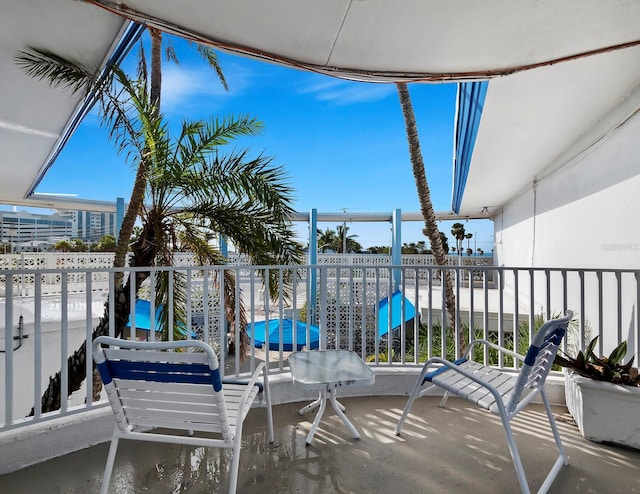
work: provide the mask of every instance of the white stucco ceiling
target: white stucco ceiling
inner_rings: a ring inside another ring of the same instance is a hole
[[[519,193],[555,169],[567,165],[572,158],[582,152],[638,109],[640,85],[640,46],[627,49],[493,79],[489,84],[460,211],[461,215],[474,216],[487,207],[492,214]]]
[[[439,80],[483,77],[487,74],[506,73],[526,67],[639,41],[640,2],[633,0],[449,0],[233,0],[183,0],[179,1],[131,0],[124,2],[108,0],[90,0],[95,3],[138,21],[159,27],[164,30],[206,41],[223,48],[346,77],[370,80],[391,80],[406,79]]]
[[[43,170],[50,155],[54,153],[60,139],[82,100],[82,95],[72,96],[68,90],[50,88],[48,83],[36,80],[24,74],[14,61],[15,53],[28,47],[51,50],[98,71],[108,56],[112,46],[125,23],[123,19],[90,5],[68,0],[7,0],[2,3],[0,21],[0,203],[18,203],[23,200]]]
[[[66,93],[23,75],[12,60],[16,51],[28,45],[52,50],[98,68],[106,60],[126,17],[234,52],[352,79],[385,82],[400,80],[441,81],[491,78],[462,206],[464,212],[475,216],[482,207],[501,205],[564,152],[638,85],[640,31],[640,3],[636,0],[412,0],[165,0],[129,0],[125,3],[106,0],[92,0],[88,3],[71,0],[6,0],[0,19],[0,168],[0,203],[21,201],[36,182],[80,101]],[[487,198],[487,185],[493,184],[491,197]],[[494,190],[499,177],[500,191]]]

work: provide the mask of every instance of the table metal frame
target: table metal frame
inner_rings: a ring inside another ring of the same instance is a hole
[[[303,415],[314,409],[319,408],[306,439],[306,444],[310,445],[326,408],[327,393],[333,409],[352,434],[355,439],[359,439],[359,433],[344,413],[346,409],[336,398],[336,388],[349,385],[369,385],[374,383],[375,375],[368,365],[354,352],[346,350],[325,350],[321,351],[294,352],[289,357],[293,382],[295,386],[307,390],[319,390],[319,395],[317,399],[299,410],[299,414]]]

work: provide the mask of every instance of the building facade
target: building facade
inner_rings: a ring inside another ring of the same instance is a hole
[[[73,224],[73,229],[72,234],[73,238],[79,238],[88,243],[96,242],[105,235],[110,235],[116,237],[116,213],[111,213],[80,210],[57,210],[58,215],[71,220]]]
[[[0,211],[0,241],[3,245],[3,250],[10,252],[27,252],[40,250],[61,240],[71,239],[73,231],[73,224],[71,220],[58,214],[49,215],[30,213],[24,210],[15,212]]]

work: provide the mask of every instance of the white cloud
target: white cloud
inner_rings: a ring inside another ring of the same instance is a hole
[[[336,79],[334,80],[326,80],[312,84],[299,90],[300,92],[313,94],[317,100],[333,102],[338,105],[346,105],[350,104],[377,101],[382,99],[395,92],[395,86],[392,84],[379,84],[355,82]]]
[[[225,78],[230,88],[229,93],[224,89],[213,69],[206,65],[192,66],[183,65],[177,66],[166,62],[163,66],[162,85],[162,103],[163,111],[168,112],[178,111],[183,114],[191,108],[202,105],[205,99],[208,105],[213,101],[222,98],[237,97],[250,85],[253,78],[251,71],[237,64],[227,63],[222,67]]]
[[[174,65],[165,64],[162,76],[162,104],[164,109],[170,110],[185,105],[191,98],[195,98],[210,96],[221,96],[227,93],[217,80],[215,75],[211,70],[204,68],[200,68],[178,67]]]

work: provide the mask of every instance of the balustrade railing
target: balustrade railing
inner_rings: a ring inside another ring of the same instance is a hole
[[[149,301],[146,319],[131,306],[130,325],[121,337],[149,339],[183,337],[203,338],[218,349],[225,374],[237,376],[252,370],[259,361],[268,361],[272,373],[288,372],[288,344],[294,348],[309,343],[317,330],[320,349],[349,348],[376,367],[417,366],[431,355],[458,357],[472,337],[485,337],[516,350],[525,349],[541,321],[571,309],[577,314],[564,347],[568,352],[599,334],[599,352],[606,352],[626,338],[630,355],[640,353],[640,271],[537,268],[509,268],[478,264],[441,267],[421,264],[394,266],[380,262],[372,264],[319,264],[315,266],[259,267],[242,264],[208,267],[185,265],[168,268],[125,268],[125,274],[142,271],[151,273],[136,297]],[[62,400],[60,411],[45,415],[39,400],[51,376],[61,370],[61,395],[67,397],[69,372],[92,375],[91,355],[77,368],[67,366],[67,357],[91,337],[101,315],[109,314],[108,334],[115,335],[113,290],[110,290],[116,270],[110,267],[30,268],[6,267],[0,271],[0,356],[0,428],[13,427],[94,407],[92,386],[84,387]],[[168,304],[168,326],[176,331],[164,331],[162,323],[153,316],[160,305],[156,281],[165,275],[169,280],[169,300],[182,300],[185,318],[179,322],[180,311]],[[243,331],[237,331],[233,322],[245,318],[249,337],[247,358],[228,353],[229,347],[241,348]],[[278,320],[262,347],[258,349],[253,329],[258,322],[272,319]],[[306,322],[305,330],[284,342],[283,319]],[[518,363],[488,353],[478,356],[488,364],[506,368],[515,367]],[[448,272],[456,302],[448,309],[443,281]],[[228,313],[225,301],[232,295],[247,309],[244,317],[238,303]]]
[[[43,252],[39,253],[24,253],[0,255],[0,286],[4,279],[2,274],[3,270],[27,270],[16,281],[15,291],[21,296],[32,294],[34,290],[36,271],[45,269],[49,270],[76,269],[68,275],[68,289],[73,292],[83,292],[86,273],[82,269],[96,269],[92,274],[93,290],[100,291],[108,290],[108,277],[102,269],[110,268],[113,263],[113,253],[89,252]],[[339,266],[375,266],[382,267],[391,265],[391,256],[379,254],[330,254],[322,253],[318,255],[317,265]],[[447,266],[493,266],[493,258],[484,256],[447,256]],[[402,257],[402,266],[435,266],[434,256],[409,254]],[[48,294],[59,293],[60,279],[59,273],[53,272],[41,279],[43,293]],[[197,266],[197,259],[190,253],[175,253],[174,258],[174,266],[179,267]],[[227,265],[250,267],[251,263],[246,255],[231,253]],[[481,281],[482,272],[470,269],[462,272],[466,282],[468,276],[473,276],[476,282]],[[249,277],[251,269],[242,269],[237,274],[243,279]],[[489,281],[493,282],[493,273],[489,271]],[[305,270],[300,270],[298,276],[305,276]],[[413,272],[407,272],[407,276],[413,276]],[[415,275],[425,274],[418,271]],[[387,273],[378,273],[380,277]],[[439,277],[435,281],[439,283]]]

